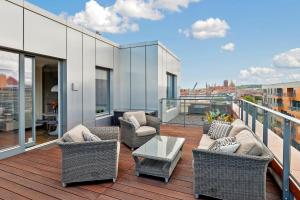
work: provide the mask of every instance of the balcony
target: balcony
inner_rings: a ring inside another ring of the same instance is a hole
[[[281,102],[277,102],[279,103],[275,103],[272,105],[272,109],[277,110],[275,111],[280,111],[283,107],[283,103]]]
[[[296,96],[296,90],[292,89],[293,88],[288,88],[287,91],[287,97],[291,98],[295,98]]]
[[[291,106],[288,108],[292,111],[300,111],[300,107],[292,106]]]
[[[6,199],[62,199],[111,199],[109,200],[118,199],[126,200],[133,199],[164,199],[168,200],[175,199],[186,199],[184,200],[194,199],[193,188],[192,155],[191,150],[198,146],[202,133],[202,127],[189,127],[162,125],[161,130],[162,135],[167,135],[185,137],[186,141],[182,158],[176,167],[170,180],[167,184],[158,178],[148,177],[144,176],[136,177],[134,170],[135,165],[129,148],[121,144],[121,152],[119,162],[119,174],[116,183],[102,181],[85,184],[74,184],[65,188],[61,187],[60,177],[61,171],[61,153],[59,148],[55,145],[34,150],[0,161],[0,179],[1,183],[0,190],[0,197]],[[273,178],[268,173],[267,180],[267,199],[280,199],[281,192],[275,183]]]
[[[274,97],[277,98],[282,98],[283,97],[283,93],[282,92],[278,92],[274,94]]]

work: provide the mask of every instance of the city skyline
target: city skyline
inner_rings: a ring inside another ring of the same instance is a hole
[[[197,81],[202,88],[207,83],[221,83],[223,79],[233,80],[237,85],[250,84],[263,84],[295,81],[300,79],[300,56],[299,39],[300,28],[294,25],[300,17],[298,10],[300,2],[295,0],[275,0],[243,2],[231,0],[226,1],[206,0],[163,1],[159,0],[154,1],[134,0],[130,1],[126,0],[80,0],[73,4],[60,0],[49,1],[33,0],[29,1],[49,11],[62,16],[75,23],[83,25],[87,28],[100,31],[105,37],[123,44],[134,41],[155,40],[161,40],[175,52],[182,60],[182,88],[191,88]]]

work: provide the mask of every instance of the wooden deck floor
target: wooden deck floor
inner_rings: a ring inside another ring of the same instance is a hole
[[[97,199],[101,200],[120,199],[124,200],[155,199],[171,200],[172,199],[194,199],[192,179],[192,156],[191,152],[192,148],[196,147],[201,137],[201,130],[197,128],[188,128],[169,126],[162,126],[162,134],[167,135],[186,137],[183,156],[173,173],[169,183],[164,183],[163,179],[142,176],[137,178],[134,174],[134,162],[131,156],[131,152],[126,146],[122,145],[119,166],[119,173],[117,181],[114,185],[111,181],[102,182],[84,183],[73,185],[66,188],[61,187],[60,178],[60,169],[61,165],[60,160],[61,154],[60,149],[56,146],[46,147],[28,152],[0,161],[0,199],[10,199],[14,200],[23,199],[69,199],[73,200],[80,199]],[[280,191],[271,177],[267,177],[267,199],[271,200],[280,199]]]

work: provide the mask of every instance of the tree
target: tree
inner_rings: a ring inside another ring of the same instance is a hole
[[[249,95],[242,97],[244,100],[254,103],[256,103],[256,101],[254,97]]]

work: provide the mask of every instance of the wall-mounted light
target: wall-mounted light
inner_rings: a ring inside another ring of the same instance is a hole
[[[78,91],[79,90],[78,85],[79,84],[73,83],[72,84],[72,91]]]

